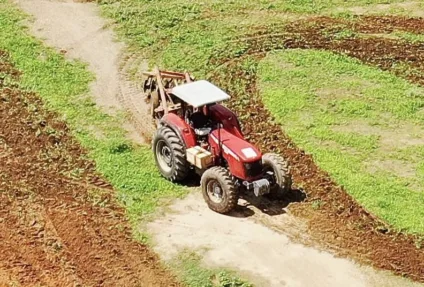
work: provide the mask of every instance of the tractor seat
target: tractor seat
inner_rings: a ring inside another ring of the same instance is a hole
[[[198,128],[194,129],[196,135],[201,136],[205,136],[209,134],[211,132],[212,128],[206,127],[202,128]]]

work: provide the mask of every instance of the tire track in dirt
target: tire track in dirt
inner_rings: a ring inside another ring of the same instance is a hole
[[[82,279],[73,271],[77,268],[67,257],[62,248],[63,244],[55,231],[55,228],[47,216],[43,206],[39,201],[27,196],[15,196],[12,202],[2,194],[1,199],[2,203],[1,205],[2,211],[0,215],[3,219],[0,225],[4,231],[0,238],[0,248],[3,252],[0,256],[0,261],[8,263],[8,269],[12,269],[18,273],[17,277],[20,278],[20,283],[25,285],[39,283],[51,286],[52,282],[62,282],[66,281],[70,284],[73,283],[78,285],[82,285]],[[46,257],[48,260],[39,260]],[[9,194],[10,198],[14,196]]]
[[[0,262],[0,287],[9,287],[11,286],[18,287],[22,286],[17,282],[17,280],[10,275],[8,271],[5,270],[2,266]]]
[[[143,136],[146,143],[150,144],[153,135],[156,129],[152,118],[150,114],[150,108],[146,101],[141,85],[141,79],[139,79],[140,83],[137,83],[131,80],[131,71],[135,70],[140,71],[147,70],[147,66],[146,62],[135,55],[128,56],[123,62],[123,66],[120,73],[120,79],[119,83],[120,87],[120,91],[118,95],[121,105],[125,108],[128,113],[132,123]],[[137,73],[135,76],[139,76]]]

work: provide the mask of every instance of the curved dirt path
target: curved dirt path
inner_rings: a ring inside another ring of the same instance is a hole
[[[283,206],[269,202],[257,202],[253,199],[248,199],[253,204],[242,207],[231,216],[224,216],[211,212],[207,208],[197,191],[185,199],[176,201],[170,208],[171,212],[149,224],[147,228],[153,235],[157,252],[165,259],[171,258],[184,248],[204,250],[204,262],[214,266],[227,266],[240,271],[259,286],[423,286],[389,274],[366,267],[362,267],[346,259],[336,258],[331,254],[295,242],[307,243],[305,225],[296,218],[286,213]],[[70,1],[20,0],[18,2],[24,10],[35,16],[32,32],[37,36],[45,39],[47,44],[66,50],[69,57],[78,58],[88,63],[91,70],[97,75],[97,80],[92,87],[92,92],[96,102],[110,112],[114,112],[116,108],[129,111],[136,129],[147,139],[154,129],[148,114],[148,107],[143,104],[143,99],[136,85],[127,79],[125,72],[140,64],[139,58],[133,57],[121,59],[123,46],[115,42],[113,35],[99,16],[98,10],[94,4],[74,3]],[[123,63],[123,72],[119,68],[120,58]],[[242,206],[248,203],[241,201]]]
[[[149,124],[151,120],[147,106],[142,104],[144,100],[142,94],[132,82],[128,81],[125,73],[134,61],[132,57],[125,61],[123,69],[118,68],[124,62],[122,58],[124,45],[116,41],[112,32],[108,29],[109,23],[99,16],[99,8],[93,3],[76,3],[71,0],[52,0],[16,0],[22,9],[35,18],[31,26],[31,32],[36,36],[44,40],[46,44],[57,48],[69,58],[74,59],[79,59],[88,64],[96,79],[91,85],[91,93],[96,103],[108,113],[113,114],[124,110],[128,112],[128,121],[124,127],[128,132],[130,138],[139,143],[147,142],[154,130],[153,126]]]

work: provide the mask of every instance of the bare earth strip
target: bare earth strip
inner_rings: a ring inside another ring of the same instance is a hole
[[[207,209],[197,190],[193,194],[171,206],[171,212],[147,226],[156,244],[155,250],[165,259],[169,259],[184,248],[204,250],[205,263],[215,266],[227,266],[240,271],[248,276],[251,281],[262,286],[423,286],[367,267],[362,267],[347,259],[336,258],[331,254],[295,242],[308,242],[303,236],[303,223],[286,212],[281,206],[262,207],[247,206],[232,216],[225,216],[214,213]],[[98,15],[97,7],[93,4],[52,1],[19,0],[18,2],[24,10],[36,17],[32,30],[36,36],[45,38],[47,43],[60,49],[65,49],[69,57],[81,59],[89,64],[92,71],[96,73],[98,81],[93,86],[92,92],[98,104],[110,110],[116,107],[129,110],[135,119],[136,127],[147,139],[153,130],[148,117],[148,109],[143,103],[134,85],[127,80],[120,72],[118,63],[121,56],[122,46],[114,42],[112,33],[105,28],[106,24]]]

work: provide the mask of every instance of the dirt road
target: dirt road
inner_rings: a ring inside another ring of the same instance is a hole
[[[307,238],[302,238],[304,224],[297,219],[286,213],[282,206],[249,206],[241,209],[233,216],[224,216],[213,213],[207,209],[195,188],[192,195],[175,203],[171,208],[172,212],[149,224],[148,228],[156,244],[155,250],[165,259],[171,258],[180,248],[205,249],[205,263],[215,266],[227,266],[240,271],[248,276],[250,280],[260,286],[421,286],[390,274],[365,267],[361,267],[346,259],[335,258],[332,254],[301,245],[296,241],[307,242]],[[93,96],[98,104],[109,109],[115,107],[128,109],[132,114],[137,127],[148,138],[153,128],[142,120],[148,115],[147,107],[143,105],[136,87],[126,79],[124,73],[120,72],[118,63],[122,52],[122,46],[114,42],[113,34],[105,27],[105,23],[98,15],[98,10],[94,4],[38,0],[19,0],[18,2],[24,10],[36,17],[32,30],[35,35],[46,39],[47,43],[61,49],[65,49],[69,57],[78,58],[88,63],[91,69],[97,76],[98,82],[93,87]],[[129,61],[124,62],[125,68],[137,62],[131,57]]]
[[[70,58],[80,59],[89,65],[90,70],[95,74],[96,80],[92,82],[91,93],[96,103],[108,113],[113,114],[125,107],[130,110],[129,122],[125,126],[131,139],[139,143],[148,141],[147,137],[154,131],[153,126],[145,124],[150,122],[148,106],[137,104],[143,102],[143,98],[133,83],[125,79],[124,74],[120,72],[119,64],[125,62],[125,67],[130,66],[132,58],[124,62],[122,56],[123,44],[115,41],[113,33],[108,28],[109,24],[104,19],[100,18],[97,6],[92,3],[74,3],[74,1],[44,1],[18,0],[17,2],[29,15],[34,15],[36,20],[30,27],[34,35],[44,40],[47,45],[56,47],[63,52]]]
[[[297,243],[299,237],[304,236],[306,227],[303,223],[294,217],[277,210],[268,210],[268,214],[252,205],[246,205],[230,216],[220,215],[209,210],[204,204],[200,193],[194,193],[185,199],[177,202],[171,208],[172,212],[164,217],[149,224],[149,231],[153,234],[157,244],[155,249],[163,258],[168,259],[177,254],[177,251],[186,248],[198,250],[204,257],[205,263],[214,266],[226,266],[241,272],[258,286],[335,286],[350,286],[354,287],[377,286],[393,287],[402,286],[423,286],[417,283],[412,283],[402,278],[394,276],[386,272],[376,270],[369,267],[360,266],[349,260],[335,257],[330,253]],[[247,203],[241,199],[242,205]],[[304,237],[301,241],[306,242]]]

